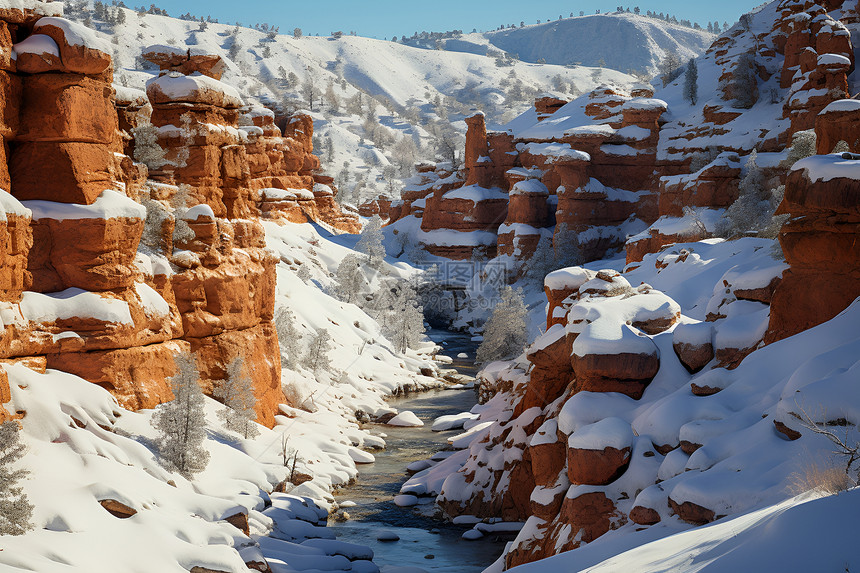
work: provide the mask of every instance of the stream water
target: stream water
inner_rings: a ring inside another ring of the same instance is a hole
[[[345,509],[351,515],[347,522],[330,521],[329,526],[340,540],[370,546],[375,552],[374,562],[382,568],[386,566],[407,566],[420,568],[429,572],[478,573],[494,562],[504,550],[505,541],[491,535],[476,541],[462,540],[461,535],[468,527],[452,525],[435,516],[432,505],[402,508],[394,504],[393,499],[408,476],[405,468],[412,462],[425,459],[446,448],[448,437],[461,433],[462,429],[443,432],[431,432],[432,423],[438,416],[468,411],[476,402],[474,390],[437,390],[391,399],[389,403],[400,411],[411,410],[425,423],[424,427],[408,428],[381,425],[371,428],[374,433],[385,434],[387,449],[375,452],[376,463],[359,466],[359,476],[353,485],[338,490],[335,495],[338,502],[351,501],[358,505]],[[466,335],[434,330],[429,333],[433,340],[444,345],[444,354],[455,359],[449,367],[473,377],[477,370],[474,365],[475,345]],[[400,539],[395,542],[378,542],[377,535],[383,530],[396,533]],[[467,359],[455,358],[461,352],[469,354]]]

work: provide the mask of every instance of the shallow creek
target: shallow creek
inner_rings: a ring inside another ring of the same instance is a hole
[[[448,437],[461,433],[462,429],[440,432],[431,432],[432,422],[440,416],[468,411],[476,402],[474,389],[461,390],[436,390],[392,399],[389,403],[399,411],[412,410],[424,423],[424,427],[410,428],[377,425],[370,428],[374,434],[385,434],[387,449],[374,452],[376,463],[359,466],[359,475],[354,484],[334,493],[338,502],[352,501],[358,505],[346,509],[351,518],[345,522],[329,521],[329,525],[339,540],[369,546],[375,551],[374,562],[380,566],[412,566],[435,572],[478,573],[495,561],[504,549],[505,542],[491,534],[477,541],[462,540],[460,535],[470,527],[453,525],[433,516],[434,505],[426,505],[413,508],[400,508],[392,501],[408,476],[406,469],[410,463],[428,458],[446,447]],[[442,367],[455,369],[460,373],[474,376],[476,369],[473,363],[475,346],[467,336],[441,331],[430,331],[431,338],[444,344],[443,354],[454,358],[454,363]],[[379,542],[376,537],[382,530],[398,534],[400,540],[395,542]],[[459,359],[455,357],[463,351],[469,358]]]

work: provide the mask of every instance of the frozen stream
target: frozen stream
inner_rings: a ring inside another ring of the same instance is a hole
[[[504,550],[504,542],[491,535],[476,541],[463,540],[460,535],[470,527],[455,526],[433,517],[434,505],[412,508],[399,508],[392,501],[408,476],[406,468],[410,463],[427,458],[447,446],[446,438],[464,431],[431,432],[432,422],[439,416],[467,411],[476,403],[475,392],[471,389],[431,391],[391,400],[391,405],[400,411],[411,410],[425,423],[425,427],[409,428],[377,425],[373,429],[374,433],[385,433],[387,446],[385,450],[374,452],[376,463],[359,466],[360,474],[353,485],[335,492],[337,502],[352,501],[358,505],[346,509],[351,519],[342,523],[329,520],[329,526],[340,540],[372,547],[375,553],[374,562],[383,569],[387,566],[403,566],[418,567],[430,572],[478,573],[494,562]],[[455,359],[450,367],[464,374],[474,375],[476,370],[471,361],[474,357],[475,347],[468,337],[441,331],[432,331],[430,337],[445,344],[443,353]],[[381,542],[376,539],[381,530],[395,532],[401,539],[395,542]],[[469,359],[455,358],[459,352],[467,352]]]

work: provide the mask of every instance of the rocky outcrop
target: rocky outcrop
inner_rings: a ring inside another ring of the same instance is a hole
[[[149,82],[146,93],[112,86],[110,48],[84,27],[57,17],[43,17],[29,9],[0,11],[0,43],[18,57],[0,64],[0,135],[3,139],[0,161],[0,302],[4,310],[0,340],[0,357],[42,369],[46,367],[74,373],[109,390],[124,408],[152,408],[172,397],[169,380],[175,373],[174,355],[185,351],[196,354],[202,389],[211,396],[233,360],[243,359],[257,399],[257,421],[270,426],[285,397],[281,389],[278,340],[273,324],[276,261],[266,248],[261,220],[305,222],[313,218],[341,230],[358,230],[357,216],[342,212],[333,199],[332,180],[321,175],[312,144],[312,121],[304,115],[286,119],[283,134],[270,110],[245,106],[235,89],[219,81],[224,66],[218,56],[156,45],[143,55],[163,71]],[[14,416],[1,406],[10,400],[5,374],[0,384],[0,420]],[[131,154],[150,164],[135,163]]]
[[[831,319],[849,305],[860,293],[860,244],[858,240],[858,224],[860,220],[860,158],[843,159],[842,155],[818,155],[797,162],[788,180],[785,196],[778,212],[792,215],[780,230],[779,238],[787,263],[791,266],[773,293],[772,312],[766,340],[771,343]]]

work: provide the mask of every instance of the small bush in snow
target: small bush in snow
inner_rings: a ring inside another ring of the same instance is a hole
[[[838,154],[847,153],[845,152],[850,152],[850,147],[848,143],[843,140],[837,141],[837,143],[831,153]]]
[[[237,357],[227,367],[226,377],[215,390],[215,397],[222,401],[224,408],[218,413],[219,417],[224,423],[226,428],[240,434],[245,438],[252,438],[259,435],[259,430],[253,423],[257,417],[255,412],[256,398],[253,391],[253,383],[251,379],[246,373],[242,357]]]
[[[14,469],[17,463],[24,454],[26,449],[20,442],[18,422],[8,421],[0,425],[0,535],[21,535],[34,528],[30,522],[33,508],[19,483],[23,479],[30,473],[23,469]]]
[[[569,229],[567,223],[559,223],[553,241],[556,268],[562,268],[571,266],[575,266],[582,263],[582,256],[579,242],[578,233]]]
[[[490,318],[484,326],[483,341],[477,351],[476,361],[481,363],[514,358],[522,352],[527,342],[526,322],[527,312],[520,289],[515,290],[509,286],[505,286],[501,291],[501,300],[495,307]]]
[[[412,348],[422,340],[424,332],[424,313],[419,301],[419,296],[412,284],[406,280],[402,280],[383,288],[374,300],[374,309],[373,313],[384,334],[394,345],[397,352],[404,353],[408,348]]]
[[[177,372],[170,380],[174,399],[159,406],[152,418],[152,425],[158,432],[157,444],[160,457],[165,466],[189,478],[192,474],[201,472],[206,468],[210,456],[203,446],[206,435],[206,425],[204,408],[205,398],[198,384],[199,374],[194,356],[190,354],[179,354],[174,359]]]
[[[146,217],[143,231],[141,241],[144,245],[157,252],[163,252],[168,245],[165,244],[164,238],[162,232],[163,227],[166,221],[173,218],[171,214],[160,202],[149,199],[145,199],[141,202],[146,209]]]
[[[184,214],[188,211],[188,204],[190,200],[190,186],[186,184],[181,184],[171,199],[171,204],[174,209],[175,219],[175,223],[173,235],[173,243],[186,243],[191,241],[197,236],[186,220],[183,219]]]

